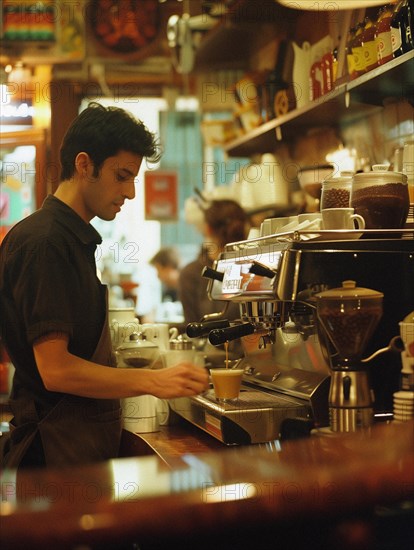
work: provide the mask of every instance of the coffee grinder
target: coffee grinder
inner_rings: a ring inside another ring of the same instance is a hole
[[[353,432],[360,428],[370,427],[374,421],[373,401],[365,359],[361,359],[365,349],[381,318],[383,311],[383,293],[369,289],[357,287],[355,281],[347,280],[342,283],[342,287],[328,290],[315,295],[321,343],[328,336],[327,348],[334,347],[329,350],[331,373],[331,378],[329,394],[329,405],[330,427],[333,432]]]

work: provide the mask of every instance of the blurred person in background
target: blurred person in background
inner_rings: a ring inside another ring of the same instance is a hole
[[[196,259],[181,269],[179,280],[179,294],[183,307],[185,324],[193,322],[199,322],[204,315],[222,311],[225,305],[223,301],[211,301],[208,297],[207,292],[208,280],[202,277],[201,273],[205,266],[212,267],[213,263],[219,256],[227,243],[243,240],[247,238],[249,227],[249,219],[243,208],[236,201],[228,199],[229,200],[212,200],[203,211],[204,218],[200,228],[202,232],[204,240],[200,253]],[[231,320],[239,318],[239,306],[234,303],[230,303],[224,318]]]
[[[159,250],[151,259],[149,263],[156,269],[158,278],[162,285],[162,301],[168,301],[175,302],[179,300],[178,290],[180,271],[180,259],[178,251],[173,247],[164,247]]]

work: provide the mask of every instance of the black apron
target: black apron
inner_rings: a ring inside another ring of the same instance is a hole
[[[3,468],[17,468],[26,454],[36,435],[40,435],[47,467],[58,467],[84,464],[106,460],[118,457],[122,427],[120,401],[116,399],[97,399],[85,398],[72,395],[65,395],[43,418],[39,419],[32,396],[21,394],[18,399],[9,401],[13,411],[19,411],[19,426],[15,428],[11,420],[9,434],[3,434],[0,438],[0,452]],[[114,366],[109,327],[106,319],[98,344],[91,359],[95,363]]]

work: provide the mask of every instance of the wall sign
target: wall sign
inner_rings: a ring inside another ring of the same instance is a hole
[[[177,174],[175,171],[156,170],[145,172],[144,180],[145,190],[145,220],[172,221],[176,221],[178,217],[178,198],[177,194],[178,188]]]

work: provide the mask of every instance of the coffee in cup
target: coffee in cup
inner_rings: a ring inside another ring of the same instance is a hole
[[[216,397],[219,401],[224,401],[235,399],[237,399],[239,395],[244,370],[242,369],[215,368],[210,370],[211,377]]]

